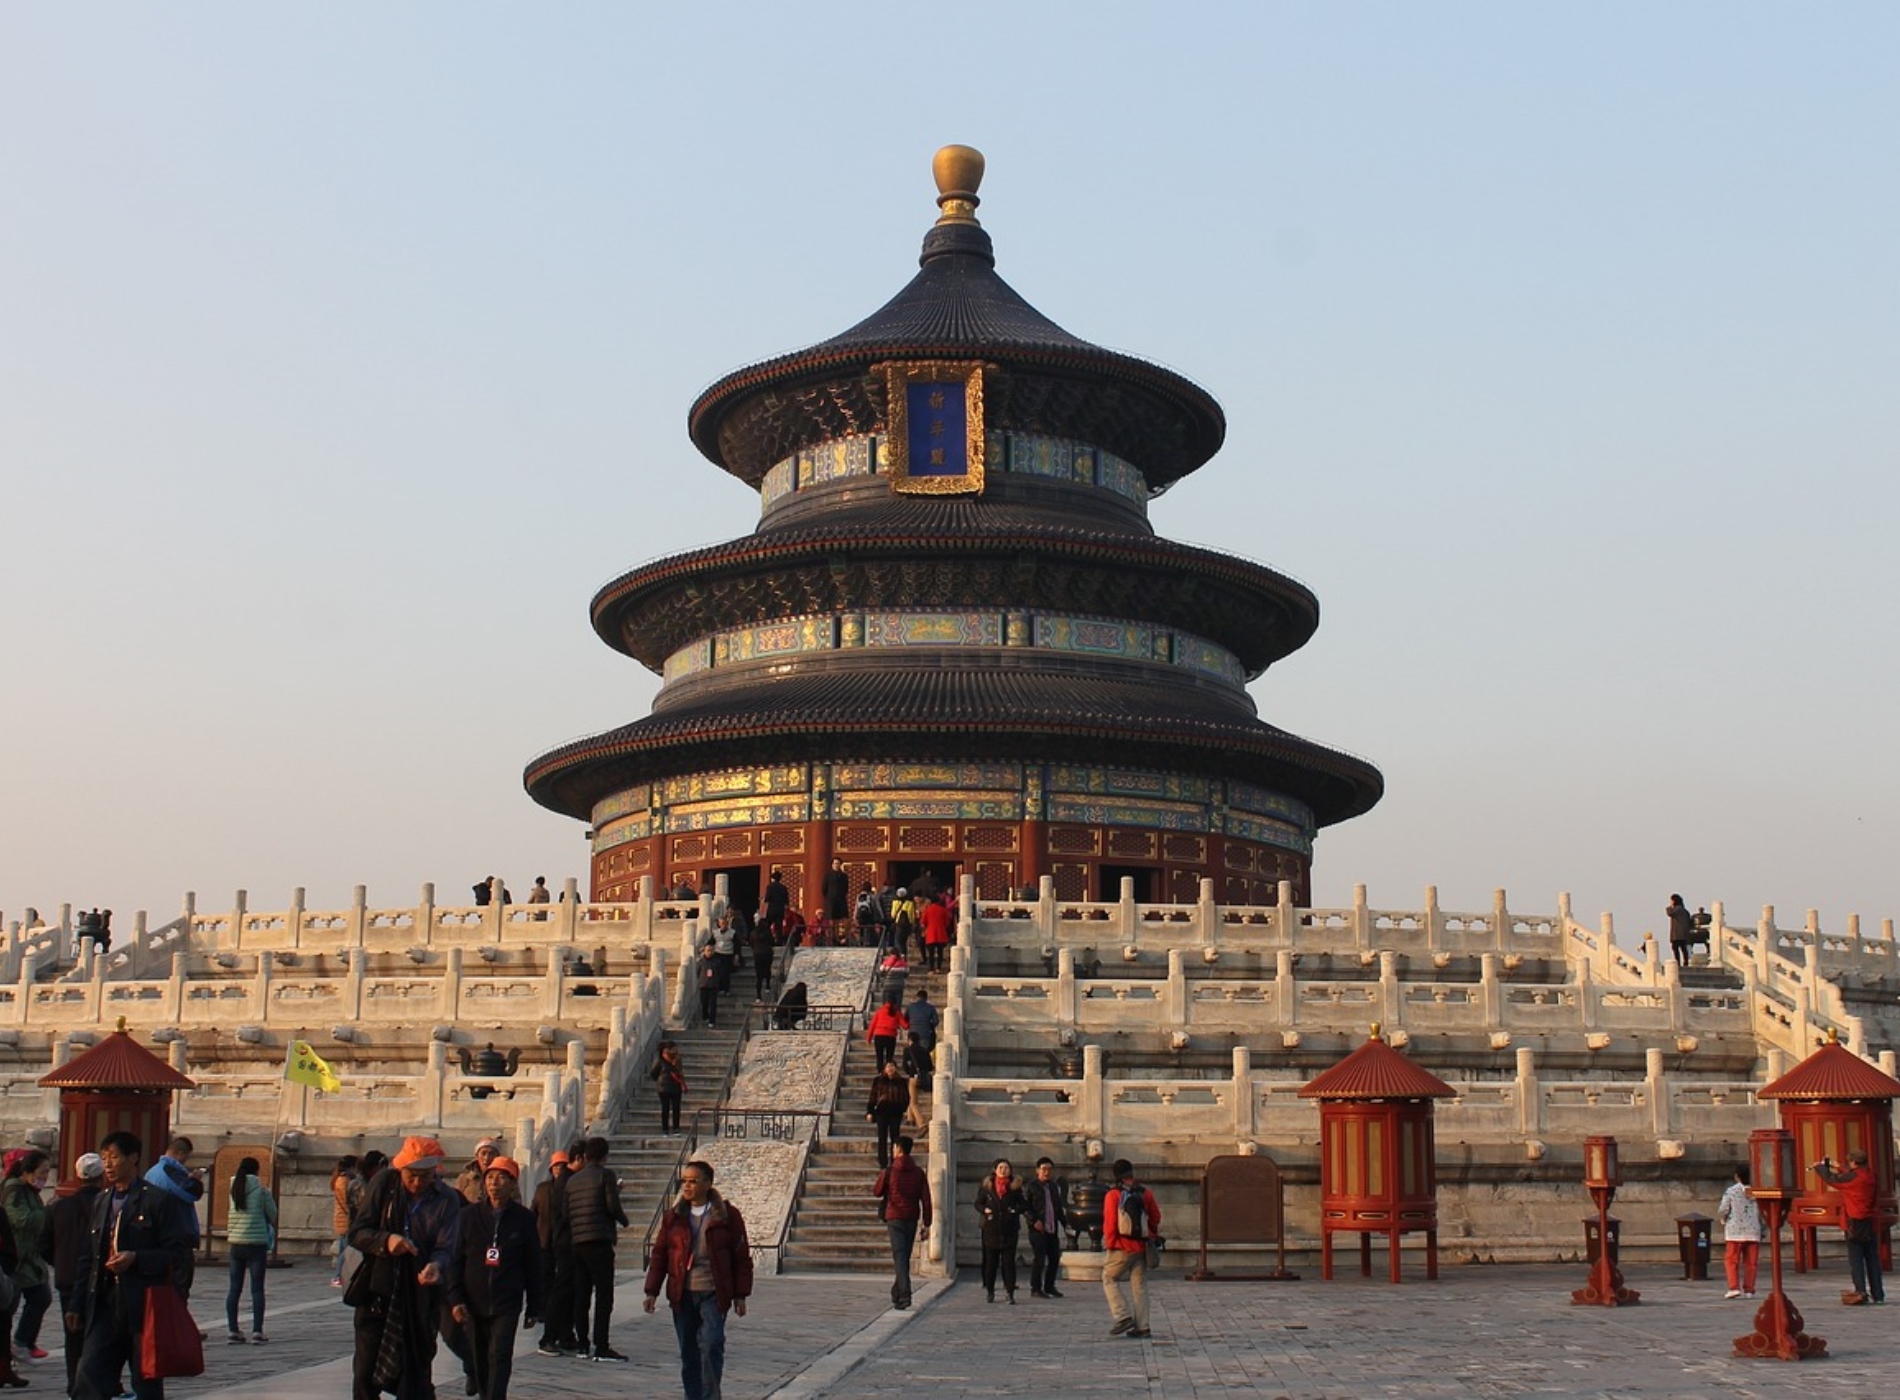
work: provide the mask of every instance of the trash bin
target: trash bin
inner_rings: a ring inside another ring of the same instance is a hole
[[[1599,1256],[1598,1217],[1590,1216],[1583,1219],[1586,1244],[1586,1262],[1594,1266]],[[1607,1219],[1609,1250],[1609,1257],[1612,1265],[1620,1265],[1620,1219],[1612,1216]]]
[[[1684,1279],[1706,1281],[1709,1277],[1712,1243],[1712,1217],[1698,1213],[1691,1213],[1676,1219],[1679,1252],[1684,1271]]]

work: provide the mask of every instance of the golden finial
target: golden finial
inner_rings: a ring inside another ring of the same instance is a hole
[[[128,1028],[128,1022],[126,1017],[122,1015],[117,1018],[117,1031],[124,1034]]]
[[[939,190],[937,201],[941,211],[937,224],[978,224],[974,211],[980,202],[977,194],[985,169],[985,160],[980,151],[965,145],[948,145],[938,150],[933,158],[933,176]]]
[[[1372,1041],[1379,1041],[1383,1039],[1381,1033],[1382,1029],[1381,1023],[1375,1021],[1371,1023],[1369,1039]]]

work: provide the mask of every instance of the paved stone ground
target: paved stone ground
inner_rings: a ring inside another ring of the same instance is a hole
[[[1151,1340],[1109,1339],[1100,1285],[1076,1280],[1061,1300],[988,1305],[974,1282],[924,1285],[911,1313],[889,1311],[883,1281],[865,1276],[761,1278],[750,1317],[732,1320],[725,1394],[732,1400],[754,1397],[1104,1397],[1412,1397],[1778,1397],[1832,1390],[1861,1395],[1887,1393],[1900,1369],[1900,1309],[1840,1307],[1840,1268],[1790,1279],[1791,1295],[1831,1350],[1828,1359],[1791,1365],[1733,1358],[1732,1338],[1748,1330],[1755,1304],[1723,1301],[1721,1282],[1685,1283],[1661,1267],[1632,1268],[1627,1281],[1644,1292],[1641,1306],[1618,1309],[1572,1307],[1568,1291],[1583,1281],[1581,1265],[1448,1268],[1439,1282],[1319,1281],[1314,1270],[1298,1283],[1189,1283],[1173,1271],[1150,1286]],[[170,1395],[208,1400],[341,1400],[348,1395],[349,1319],[320,1264],[304,1263],[268,1276],[270,1345],[235,1347],[223,1343],[221,1270],[201,1269],[193,1311],[211,1327],[207,1377],[169,1385]],[[612,1367],[540,1358],[525,1335],[511,1394],[519,1399],[680,1394],[670,1319],[641,1313],[639,1279],[622,1275],[613,1338],[634,1361]],[[463,1393],[453,1364],[438,1364],[442,1400]]]

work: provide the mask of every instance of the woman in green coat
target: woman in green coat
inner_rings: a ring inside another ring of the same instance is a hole
[[[270,1191],[258,1180],[259,1162],[255,1157],[242,1158],[231,1184],[231,1207],[228,1218],[229,1280],[226,1303],[229,1343],[242,1345],[247,1339],[238,1326],[238,1306],[247,1274],[250,1282],[253,1327],[249,1342],[260,1345],[268,1341],[264,1329],[265,1302],[264,1281],[266,1264],[278,1218],[278,1207]]]
[[[9,1152],[0,1198],[16,1241],[19,1263],[15,1278],[21,1292],[17,1325],[11,1336],[16,1357],[42,1360],[49,1354],[39,1346],[39,1328],[53,1298],[48,1265],[39,1248],[48,1211],[42,1194],[51,1175],[51,1158],[38,1148]]]

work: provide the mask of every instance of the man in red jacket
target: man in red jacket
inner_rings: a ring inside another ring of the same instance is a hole
[[[725,1352],[725,1315],[729,1309],[744,1318],[753,1282],[752,1263],[742,1213],[713,1189],[714,1170],[707,1162],[692,1160],[682,1169],[680,1201],[666,1213],[655,1241],[645,1287],[644,1311],[653,1313],[663,1284],[671,1306],[681,1358],[682,1378],[686,1400],[718,1400]]]
[[[1150,1336],[1145,1285],[1148,1241],[1158,1238],[1161,1214],[1152,1192],[1137,1181],[1131,1162],[1120,1158],[1111,1167],[1116,1186],[1105,1194],[1102,1281],[1113,1321],[1109,1336],[1127,1335],[1138,1339]],[[1123,1279],[1127,1283],[1128,1297],[1123,1296]]]
[[[1813,1167],[1816,1172],[1839,1192],[1841,1199],[1841,1222],[1846,1238],[1853,1289],[1852,1302],[1884,1304],[1884,1290],[1879,1257],[1879,1215],[1876,1201],[1877,1182],[1865,1150],[1853,1149],[1846,1154],[1848,1170],[1840,1173],[1827,1158]]]
[[[932,1223],[932,1202],[930,1188],[925,1174],[912,1159],[913,1139],[906,1134],[896,1137],[891,1163],[879,1174],[873,1193],[883,1201],[881,1213],[889,1235],[893,1259],[894,1277],[891,1292],[893,1306],[900,1311],[909,1308],[912,1298],[910,1265],[914,1246],[920,1235],[927,1235]]]

